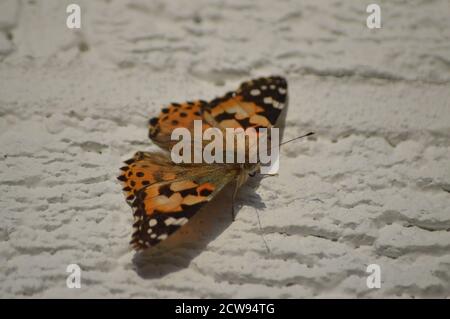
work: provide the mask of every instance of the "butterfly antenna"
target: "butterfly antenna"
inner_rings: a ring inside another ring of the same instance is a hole
[[[309,133],[296,137],[286,141],[282,142],[278,145],[278,147],[282,147],[280,146],[283,145],[299,139],[307,137],[316,134],[313,132],[309,132]],[[276,147],[277,146],[273,146],[272,149]]]
[[[282,144],[283,145],[299,139],[310,136],[316,133],[312,132],[309,132],[309,133],[299,136],[289,140],[283,142],[279,144],[279,146],[280,148]],[[263,178],[272,176],[275,174],[260,174],[263,175]],[[275,145],[272,149],[276,147]]]
[[[263,240],[263,241],[268,253],[270,254],[271,252],[269,247],[265,239],[263,230],[261,224],[260,217],[257,209],[255,207],[255,210],[257,217],[260,233],[261,237]]]
[[[286,144],[295,140],[310,136],[316,133],[312,132],[310,132],[301,136],[296,137],[292,139],[285,141],[281,143],[280,142],[280,146]]]
[[[232,217],[232,221],[236,220],[235,219],[235,201],[237,194],[239,186],[238,185],[238,181],[236,181],[236,182],[232,197],[232,201],[231,205],[232,205],[231,209]]]

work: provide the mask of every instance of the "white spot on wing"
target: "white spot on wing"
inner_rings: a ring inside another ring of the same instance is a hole
[[[162,235],[158,236],[158,239],[160,240],[164,240],[169,236],[166,234],[160,234]]]
[[[265,97],[263,101],[265,104],[272,104],[273,102],[272,97]]]
[[[168,217],[164,222],[167,226],[172,225],[176,225],[181,226],[188,222],[188,219],[184,217],[179,218],[177,219],[172,217]]]

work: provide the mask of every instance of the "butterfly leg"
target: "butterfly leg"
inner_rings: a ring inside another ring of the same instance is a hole
[[[235,186],[232,197],[232,219],[234,222],[235,218],[235,201],[238,191],[239,188],[244,184],[248,177],[248,173],[244,170],[242,170],[242,171],[238,176],[236,180]]]
[[[235,219],[235,201],[239,187],[239,183],[240,182],[236,181],[232,197],[231,207],[232,221],[236,220]]]

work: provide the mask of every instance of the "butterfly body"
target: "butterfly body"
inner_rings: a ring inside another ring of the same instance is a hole
[[[269,128],[273,126],[287,101],[287,82],[283,78],[274,76],[245,82],[235,91],[208,102],[201,100],[183,103],[172,103],[167,107],[162,109],[161,114],[149,120],[149,137],[166,152],[137,152],[131,159],[127,160],[118,179],[122,182],[126,198],[134,211],[134,229],[131,244],[137,250],[155,246],[181,227],[204,205],[220,192],[228,184],[234,181],[236,185],[234,196],[239,187],[245,183],[248,177],[259,170],[260,164],[246,161],[242,163],[185,163],[175,164],[167,152],[171,150],[176,142],[171,139],[171,133],[176,128],[181,127],[194,130],[194,120],[202,120],[202,132],[210,128],[217,128],[224,132],[227,128]]]

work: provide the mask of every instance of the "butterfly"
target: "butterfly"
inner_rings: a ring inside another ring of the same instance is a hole
[[[288,100],[287,81],[281,76],[269,76],[255,79],[242,83],[236,91],[229,92],[222,96],[209,101],[199,100],[182,103],[172,103],[162,109],[158,117],[154,117],[149,120],[149,138],[164,151],[158,152],[138,152],[120,168],[121,173],[118,179],[122,184],[126,199],[134,211],[134,229],[130,243],[134,249],[140,250],[155,246],[188,222],[196,212],[213,198],[228,184],[235,180],[236,185],[233,199],[241,185],[260,168],[260,163],[211,163],[175,164],[168,154],[175,142],[171,140],[172,130],[180,127],[193,130],[195,120],[201,120],[203,132],[209,128],[217,128],[222,131],[228,128],[270,128],[274,126]]]

